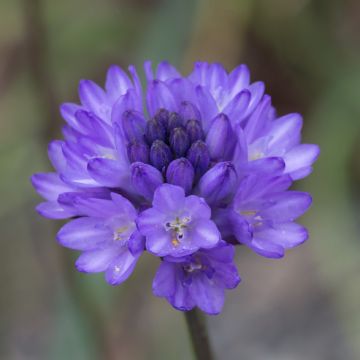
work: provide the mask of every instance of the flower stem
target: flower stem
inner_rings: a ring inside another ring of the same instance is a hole
[[[196,308],[192,310],[185,312],[185,315],[191,339],[192,344],[195,354],[196,360],[212,360],[214,359],[207,331],[206,322],[203,314]]]

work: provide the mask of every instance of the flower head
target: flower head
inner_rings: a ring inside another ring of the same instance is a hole
[[[293,181],[309,175],[319,152],[317,145],[301,144],[302,117],[297,113],[278,117],[262,82],[250,83],[249,69],[243,64],[228,73],[220,64],[196,63],[190,76],[183,76],[165,60],[153,72],[150,61],[145,63],[146,87],[143,88],[135,68],[130,65],[128,74],[116,65],[109,68],[104,89],[89,80],[81,80],[79,87],[80,104],[64,103],[60,110],[66,124],[63,129],[63,140],[55,140],[49,145],[48,154],[56,172],[33,175],[32,180],[35,189],[47,200],[36,208],[43,216],[56,219],[75,218],[59,231],[58,240],[63,245],[83,252],[75,265],[83,272],[105,272],[106,280],[113,285],[123,282],[130,274],[144,249],[161,259],[161,265],[154,282],[154,293],[163,296],[178,309],[187,310],[196,306],[211,314],[218,313],[222,306],[224,288],[234,288],[239,281],[233,260],[233,244],[244,244],[260,255],[276,258],[284,255],[284,250],[299,244],[307,238],[306,229],[292,222],[307,210],[312,200],[308,194],[288,190]]]

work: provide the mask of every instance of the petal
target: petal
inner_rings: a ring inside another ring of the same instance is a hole
[[[36,207],[36,211],[42,216],[51,219],[64,219],[78,215],[77,211],[73,209],[65,207],[61,205],[56,201],[48,201],[50,202],[45,202],[41,203]]]
[[[319,147],[317,145],[307,144],[302,144],[295,147],[288,152],[284,157],[286,165],[285,171],[288,173],[291,173],[311,166],[316,160],[319,155],[320,151]],[[297,178],[293,180],[299,180]]]
[[[215,223],[209,220],[197,220],[192,226],[190,235],[192,239],[192,246],[200,248],[211,248],[215,246],[221,240],[221,236],[219,231],[216,226]]]
[[[65,103],[60,106],[60,111],[61,115],[66,122],[73,128],[77,130],[79,129],[79,126],[76,118],[75,117],[75,113],[78,111],[83,109],[83,107],[77,104],[71,103]]]
[[[166,232],[164,228],[163,230],[156,230],[152,232],[146,236],[146,249],[151,253],[155,255],[160,257],[165,256],[170,254],[174,255],[172,251],[179,251],[172,245],[171,240],[172,240],[169,232]]]
[[[175,274],[177,265],[166,261],[162,261],[157,271],[154,279],[152,285],[152,289],[155,296],[164,297],[170,297],[174,295],[176,287],[176,278]]]
[[[229,75],[228,90],[229,88],[229,96],[230,100],[232,98],[241,91],[249,86],[250,80],[250,73],[249,69],[246,65],[242,64],[241,64],[232,71]]]
[[[154,116],[157,111],[162,108],[166,109],[169,111],[176,111],[177,107],[175,99],[172,93],[167,85],[163,82],[159,80],[153,80],[149,85],[146,98],[148,111],[151,117]]]
[[[201,114],[202,124],[204,131],[207,132],[210,126],[211,121],[217,114],[218,113],[218,109],[216,103],[214,99],[210,93],[206,88],[199,86],[197,86],[195,90],[197,99],[197,102],[198,108]]]
[[[194,195],[191,195],[185,198],[185,209],[186,209],[190,212],[192,220],[193,219],[210,219],[211,215],[211,210],[209,206],[204,199]]]
[[[97,250],[87,251],[81,254],[77,260],[75,265],[76,265],[77,270],[81,272],[92,273],[102,272],[105,271],[116,257],[118,253],[116,248],[114,247],[109,247],[101,250]]]
[[[103,245],[112,238],[112,233],[109,228],[105,226],[102,220],[98,218],[85,217],[73,220],[62,227],[57,235],[57,239],[60,244],[66,247],[77,250],[93,250]]]
[[[210,315],[215,315],[220,313],[223,307],[225,298],[224,291],[223,287],[219,286],[215,283],[211,281],[204,275],[194,277],[190,287],[190,294],[195,301],[197,306],[206,313]]]
[[[273,242],[259,238],[255,236],[253,240],[248,246],[258,254],[262,256],[275,259],[280,258],[284,256],[284,248],[281,246],[273,243]]]
[[[268,145],[273,152],[280,151],[282,156],[283,152],[296,144],[300,141],[300,133],[302,126],[303,121],[301,115],[296,113],[292,114],[289,114],[278,119],[274,121],[271,129],[268,135],[271,139]]]
[[[111,263],[107,269],[105,273],[105,278],[108,283],[113,286],[117,285],[121,283],[127,279],[132,273],[140,256],[133,256],[131,252],[127,248],[123,248],[121,252]]]
[[[60,173],[64,171],[66,168],[66,160],[63,153],[62,147],[64,143],[64,142],[59,140],[55,140],[55,141],[50,142],[48,146],[48,156],[51,162],[51,163],[56,170],[56,171]]]
[[[185,201],[185,193],[183,188],[181,187],[169,184],[163,184],[157,188],[154,194],[153,207],[164,213],[170,213],[177,212],[182,209],[183,209]]]
[[[263,82],[254,82],[247,88],[250,92],[251,94],[251,98],[250,103],[247,109],[245,116],[249,116],[254,110],[263,96],[265,90],[265,86]]]
[[[253,173],[257,173],[270,174],[275,176],[282,174],[285,168],[285,163],[282,157],[267,157],[266,158],[256,159],[258,160],[249,161],[248,163],[241,166],[241,170],[244,175]]]
[[[182,76],[181,75],[174,66],[173,66],[167,61],[164,61],[160,62],[157,68],[156,74],[156,78],[162,81],[165,81],[174,78],[179,78]]]
[[[132,88],[132,83],[125,71],[116,65],[112,65],[108,70],[106,80],[105,87],[106,91],[112,102],[114,102],[130,88]]]
[[[301,244],[308,239],[308,231],[304,227],[300,225],[295,223],[290,222],[288,223],[277,224],[274,228],[269,228],[262,231],[256,233],[256,238],[267,240],[282,247],[286,249],[291,248],[297,246]]]
[[[142,111],[138,107],[137,95],[134,89],[129,89],[124,95],[120,96],[118,100],[115,103],[112,108],[111,115],[111,122],[114,123],[119,122],[117,123],[121,124],[121,120],[124,112],[126,111],[133,110]]]
[[[62,181],[57,173],[37,173],[39,174],[34,174],[31,178],[32,185],[41,196],[50,201],[54,201],[58,199],[59,194],[66,192],[73,191],[73,188],[69,186]]]
[[[271,219],[275,222],[279,223],[281,222],[292,221],[300,216],[305,213],[308,208],[310,207],[312,200],[311,196],[308,193],[295,191],[287,191],[282,193],[271,195],[266,199],[275,204],[259,212],[260,216],[266,219]]]
[[[249,106],[251,98],[251,93],[247,90],[243,90],[234,97],[227,105],[224,109],[223,112],[228,115],[229,119],[230,119],[233,126],[233,127],[237,124],[241,122],[244,118],[246,114],[248,106]]]
[[[140,213],[136,221],[138,227],[140,232],[145,236],[152,234],[152,233],[164,230],[164,226],[163,225],[166,219],[166,214],[154,208],[150,208]]]
[[[121,165],[118,161],[104,158],[92,158],[88,163],[87,169],[92,178],[100,184],[104,186],[115,187],[120,187],[127,184],[125,179],[129,178],[129,171],[126,167]]]
[[[107,102],[106,94],[103,89],[91,80],[81,80],[79,86],[79,95],[82,105],[86,107],[87,109],[92,111],[101,117],[104,113],[103,105]]]

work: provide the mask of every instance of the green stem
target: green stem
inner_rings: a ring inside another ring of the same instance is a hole
[[[196,360],[212,360],[214,359],[207,331],[206,322],[203,314],[196,308],[192,310],[185,312],[185,315],[190,335],[193,348],[195,354]]]

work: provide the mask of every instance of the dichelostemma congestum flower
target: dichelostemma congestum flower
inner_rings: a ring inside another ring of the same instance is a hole
[[[208,314],[219,314],[224,302],[224,290],[236,287],[240,280],[234,261],[234,250],[236,245],[244,244],[262,256],[277,258],[284,256],[285,250],[301,243],[308,238],[306,229],[293,221],[310,207],[311,195],[289,189],[293,182],[308,175],[319,153],[317,145],[301,144],[302,117],[297,113],[278,117],[262,82],[251,82],[248,68],[242,64],[229,73],[220,64],[196,63],[190,76],[183,76],[165,60],[153,72],[151,62],[145,62],[146,83],[143,88],[134,65],[129,67],[129,73],[114,65],[108,71],[104,89],[90,80],[81,80],[79,87],[80,104],[66,103],[61,106],[61,113],[66,123],[63,129],[63,139],[50,142],[48,153],[56,172],[36,174],[32,177],[34,188],[47,200],[36,207],[40,214],[51,219],[74,218],[58,232],[58,241],[63,245],[82,252],[75,265],[82,272],[105,272],[106,281],[112,285],[117,285],[128,278],[142,253],[146,251],[159,258],[160,266],[153,282],[153,294],[166,298],[175,308],[185,311],[197,306]]]

